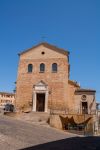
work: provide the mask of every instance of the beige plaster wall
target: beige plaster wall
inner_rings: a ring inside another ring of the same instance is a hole
[[[89,93],[85,92],[87,93],[81,92],[80,94],[76,94],[75,97],[75,109],[80,113],[82,113],[82,102],[87,102],[88,104],[88,114],[92,114],[96,113],[96,105],[95,94],[93,93]],[[86,100],[82,100],[82,95],[86,95]]]

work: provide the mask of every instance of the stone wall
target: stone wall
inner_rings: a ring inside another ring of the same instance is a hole
[[[75,90],[81,88],[77,85],[76,87],[76,85],[69,82],[68,87],[68,100],[69,98],[68,103],[68,113],[75,114],[79,113],[78,110],[80,107],[78,106],[77,105],[75,98]],[[79,99],[78,99],[79,101],[81,100]]]
[[[92,115],[86,115],[88,114],[82,115],[78,115],[72,114],[74,115],[60,114],[54,114],[50,115],[50,124],[51,126],[62,130],[63,128],[64,130],[63,125],[63,124],[60,117],[61,116],[64,118],[68,117],[70,119],[72,116],[76,124],[77,123],[78,124],[83,122],[87,120],[88,118],[89,120],[85,128],[86,135],[87,134],[91,134],[92,136],[93,132],[94,128],[93,130],[94,124],[94,116]],[[76,131],[77,133],[77,128]]]

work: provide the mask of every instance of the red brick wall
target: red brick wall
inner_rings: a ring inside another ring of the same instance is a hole
[[[51,94],[48,94],[48,98],[49,100],[48,105],[49,109],[51,106],[56,109],[61,109],[65,108],[65,104],[67,104],[68,98],[68,67],[67,56],[63,55],[64,54],[59,54],[60,56],[60,58],[47,58],[44,59],[40,57],[39,59],[35,58],[35,55],[33,59],[28,59],[26,54],[26,59],[21,56],[20,59],[18,69],[17,86],[16,99],[16,103],[17,107],[23,107],[24,105],[28,107],[29,102],[32,102],[33,89],[33,85],[37,84],[38,82],[42,80],[48,85],[49,91],[51,91]],[[52,63],[57,63],[58,65],[58,72],[56,73],[52,73],[51,66],[52,68]],[[46,68],[45,69],[45,73],[40,73],[39,71],[39,67],[40,63],[44,63]],[[27,67],[29,63],[33,64],[33,71],[32,73],[28,73],[27,71]],[[54,52],[52,50],[52,57]],[[56,55],[54,56],[56,57]]]

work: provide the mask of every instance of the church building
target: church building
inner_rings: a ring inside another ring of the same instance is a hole
[[[16,87],[16,108],[20,110],[27,110],[35,112],[45,112],[49,113],[52,111],[60,111],[72,114],[91,114],[95,112],[96,110],[95,90],[89,89],[85,89],[81,88],[79,84],[77,82],[70,80],[70,72],[69,55],[69,51],[63,49],[47,43],[41,43],[37,45],[20,53],[19,54],[19,61],[17,78]]]

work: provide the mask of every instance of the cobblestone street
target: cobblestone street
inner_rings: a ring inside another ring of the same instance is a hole
[[[3,150],[12,150],[21,149],[37,145],[42,144],[59,140],[64,139],[71,137],[75,137],[75,135],[58,130],[52,128],[47,126],[43,126],[37,125],[30,123],[28,123],[24,121],[16,120],[13,118],[5,116],[0,116],[0,149]]]

